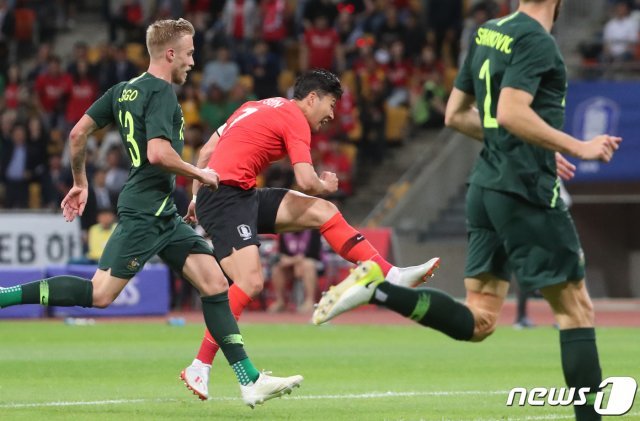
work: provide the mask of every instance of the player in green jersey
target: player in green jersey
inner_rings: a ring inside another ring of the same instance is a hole
[[[211,190],[218,187],[218,175],[210,169],[201,169],[182,161],[180,156],[184,143],[184,120],[172,84],[184,84],[189,70],[193,67],[193,26],[186,19],[156,21],[148,27],[146,40],[151,62],[147,71],[134,79],[116,84],[91,106],[70,132],[71,161],[74,184],[62,202],[63,216],[69,223],[82,214],[88,197],[88,183],[85,170],[85,154],[88,135],[109,124],[116,124],[131,161],[129,177],[119,197],[118,204],[119,224],[107,244],[97,270],[91,281],[72,276],[59,276],[0,290],[0,308],[20,304],[37,304],[59,306],[105,307],[112,303],[128,282],[156,253],[173,269],[184,275],[200,292],[205,322],[237,376],[245,403],[252,407],[269,399],[289,393],[303,381],[301,376],[281,378],[258,372],[246,355],[243,339],[228,303],[228,283],[215,259],[211,248],[178,214],[172,199],[176,174],[196,179]]]
[[[593,307],[584,282],[584,257],[574,225],[566,207],[559,195],[560,181],[558,177],[571,178],[575,168],[558,153],[567,154],[581,159],[608,162],[618,148],[621,138],[605,135],[583,142],[562,132],[567,79],[564,62],[550,31],[560,9],[561,0],[521,0],[518,11],[508,17],[487,22],[478,29],[447,105],[446,124],[485,144],[472,173],[467,198],[467,211],[469,242],[465,272],[466,302],[464,306],[436,289],[410,290],[385,283],[377,264],[365,261],[344,281],[331,290],[322,298],[314,315],[314,323],[322,323],[358,305],[368,302],[382,305],[459,340],[482,341],[494,331],[513,273],[524,290],[539,289],[550,304],[559,325],[563,371],[568,387],[590,388],[586,405],[575,405],[576,419],[581,420],[600,419],[593,406],[593,400],[601,382],[601,373],[595,339]]]

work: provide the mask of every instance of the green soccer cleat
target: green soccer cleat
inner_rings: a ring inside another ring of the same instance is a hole
[[[369,303],[378,285],[386,280],[379,265],[372,261],[365,261],[358,265],[345,280],[324,292],[322,297],[317,305],[312,317],[312,322],[317,325],[325,323],[338,315],[361,305]]]

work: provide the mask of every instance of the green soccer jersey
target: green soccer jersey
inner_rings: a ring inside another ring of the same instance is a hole
[[[507,17],[487,22],[479,28],[472,41],[469,53],[455,82],[457,88],[476,97],[484,135],[484,147],[470,177],[470,183],[494,190],[514,193],[535,204],[553,208],[558,204],[559,189],[554,152],[525,142],[498,125],[496,118],[497,101],[502,88],[509,87],[525,91],[533,96],[532,108],[543,120],[556,129],[562,129],[564,122],[564,104],[566,93],[566,69],[563,59],[554,39],[536,20],[521,12],[517,12]]]
[[[172,198],[172,193],[175,187],[175,175],[165,171],[157,166],[151,165],[147,158],[147,141],[156,138],[166,139],[180,155],[184,144],[184,122],[181,108],[171,84],[148,73],[144,73],[134,79],[116,84],[111,88],[86,111],[99,127],[116,122],[123,144],[128,151],[131,164],[128,180],[118,198],[118,212],[127,211],[165,217],[176,212],[176,208]]]

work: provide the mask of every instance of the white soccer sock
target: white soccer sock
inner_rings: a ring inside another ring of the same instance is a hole
[[[392,267],[387,274],[385,278],[385,280],[395,285],[399,285],[399,281],[401,276],[401,273],[398,267],[394,266],[392,266]]]

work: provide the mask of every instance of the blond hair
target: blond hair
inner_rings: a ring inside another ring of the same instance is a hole
[[[195,32],[193,25],[188,21],[182,18],[176,20],[166,19],[168,20],[159,20],[152,23],[148,28],[146,32],[146,43],[149,54],[152,57],[160,52],[160,49],[175,41],[184,35],[189,35],[193,36]]]

